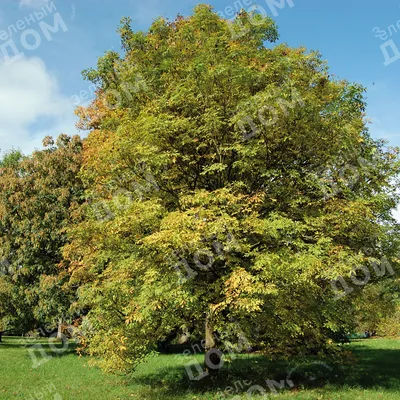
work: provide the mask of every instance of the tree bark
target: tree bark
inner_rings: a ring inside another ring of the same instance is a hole
[[[218,370],[222,367],[223,363],[222,356],[222,352],[216,348],[217,344],[211,313],[206,315],[205,328],[205,351],[206,351],[204,360],[205,368],[210,374],[214,374],[218,372]]]
[[[57,339],[59,340],[63,340],[62,329],[62,322],[63,324],[62,318],[59,318],[58,322]]]
[[[206,317],[205,324],[205,341],[206,339],[205,346],[205,350],[206,352],[214,348],[216,345],[213,328],[213,326],[210,314],[209,313]]]

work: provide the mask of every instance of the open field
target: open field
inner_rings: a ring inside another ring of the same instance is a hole
[[[284,363],[271,363],[259,356],[243,356],[232,363],[224,365],[219,376],[213,380],[208,377],[196,382],[189,379],[184,365],[193,360],[194,356],[172,355],[154,356],[129,378],[103,374],[98,368],[88,366],[88,360],[75,354],[72,346],[56,355],[54,346],[43,340],[37,341],[51,358],[35,368],[28,346],[23,346],[18,338],[6,337],[0,347],[0,399],[53,399],[57,400],[90,399],[198,399],[249,398],[246,391],[251,387],[257,385],[253,398],[258,398],[263,388],[268,396],[272,393],[266,380],[274,381],[285,381],[284,389],[277,388],[278,394],[277,399],[296,399],[303,400],[326,399],[400,399],[400,340],[378,339],[356,341],[347,346],[353,350],[357,362],[353,365],[342,366],[326,364],[313,360]],[[197,355],[197,359],[201,362],[203,356]],[[34,352],[39,357],[39,348]],[[40,356],[37,361],[44,360]]]

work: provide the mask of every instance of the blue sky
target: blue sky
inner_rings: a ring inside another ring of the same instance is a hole
[[[20,23],[21,29],[17,28],[17,22],[44,8],[47,0],[2,0],[0,4],[0,46],[12,40],[19,51],[25,54],[11,63],[6,63],[4,55],[0,52],[0,150],[5,151],[13,147],[29,152],[40,146],[42,138],[46,135],[56,136],[62,132],[74,135],[76,119],[73,112],[78,96],[82,105],[88,101],[80,96],[82,90],[89,91],[90,84],[82,79],[81,70],[96,65],[97,58],[109,49],[119,50],[119,38],[116,30],[122,16],[132,16],[134,29],[146,29],[155,17],[162,15],[172,18],[178,13],[187,15],[198,2],[175,0],[54,0],[57,10],[40,21],[54,26],[54,13],[58,12],[66,27],[50,33],[52,40],[47,40],[37,21],[29,25]],[[368,116],[373,121],[369,128],[374,137],[388,138],[390,144],[400,145],[400,99],[398,95],[400,87],[400,58],[385,67],[381,46],[391,39],[400,48],[400,30],[396,25],[400,18],[400,0],[386,0],[384,5],[372,0],[293,0],[293,7],[288,0],[275,0],[285,6],[277,9],[278,15],[274,17],[279,27],[281,41],[293,46],[303,45],[310,49],[318,49],[329,63],[332,73],[339,77],[358,82],[367,87]],[[226,7],[234,7],[235,0],[209,1],[217,11],[224,13]],[[383,40],[372,31],[376,27],[386,31],[393,24],[397,32],[391,29],[392,35]],[[272,16],[272,11],[269,6],[274,0],[256,0],[252,1]],[[1,31],[7,31],[12,24],[17,32],[3,41]],[[21,37],[28,43],[29,51],[23,48]],[[28,28],[38,33],[25,32]],[[242,3],[245,8],[250,7]]]

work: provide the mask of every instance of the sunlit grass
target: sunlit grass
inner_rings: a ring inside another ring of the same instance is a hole
[[[259,398],[256,394],[263,390],[269,395],[274,386],[273,381],[285,384],[283,389],[276,388],[278,394],[277,399],[295,399],[304,400],[327,399],[400,399],[400,340],[376,339],[355,341],[347,347],[353,349],[357,362],[353,365],[335,365],[315,360],[308,360],[273,363],[258,355],[241,356],[231,363],[226,363],[217,377],[206,377],[198,381],[191,381],[184,366],[196,360],[201,364],[203,356],[199,354],[194,356],[172,355],[153,356],[128,378],[104,374],[97,368],[88,366],[88,358],[76,356],[72,343],[65,351],[59,350],[52,344],[45,340],[36,341],[50,358],[41,364],[40,347],[35,349],[36,359],[32,356],[31,342],[26,347],[19,338],[6,337],[0,347],[0,399],[96,399],[199,399],[248,398],[247,390],[258,385],[252,398]]]

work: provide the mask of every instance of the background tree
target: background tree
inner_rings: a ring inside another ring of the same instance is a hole
[[[83,189],[78,173],[81,165],[82,140],[77,136],[71,138],[66,135],[60,135],[56,141],[49,137],[44,139],[44,149],[25,157],[19,152],[13,152],[5,156],[1,164],[0,179],[0,250],[2,260],[6,260],[8,273],[1,277],[3,287],[7,288],[7,297],[12,298],[13,307],[6,314],[11,326],[21,334],[46,323],[52,323],[68,311],[71,299],[61,290],[63,282],[69,279],[60,269],[61,248],[67,241],[65,230],[69,223],[74,208],[82,201]]]
[[[16,312],[13,306],[12,301],[12,288],[9,282],[7,282],[4,276],[0,276],[0,343],[2,340],[2,335],[6,333],[9,329],[11,316]]]
[[[246,343],[262,350],[270,356],[328,352],[331,337],[354,326],[354,299],[363,294],[359,289],[337,301],[330,282],[341,276],[349,280],[357,266],[371,264],[384,254],[396,269],[397,240],[392,240],[387,227],[394,224],[390,211],[396,204],[395,184],[398,171],[398,151],[370,138],[363,120],[365,107],[361,85],[334,79],[318,53],[283,45],[269,46],[279,37],[273,20],[257,14],[240,13],[233,24],[220,18],[209,6],[200,5],[189,18],[178,17],[173,23],[160,17],[146,32],[133,32],[129,19],[123,19],[120,31],[124,56],[112,52],[99,59],[97,70],[84,71],[85,77],[98,85],[97,97],[90,107],[79,110],[81,126],[91,130],[85,146],[82,176],[87,189],[86,220],[70,229],[71,242],[65,246],[64,254],[70,265],[71,285],[79,286],[80,303],[90,309],[89,318],[94,328],[90,340],[90,353],[103,357],[106,369],[121,369],[133,367],[152,350],[157,342],[181,330],[190,330],[193,338],[206,337],[206,347],[237,348],[234,343],[246,336]]]

